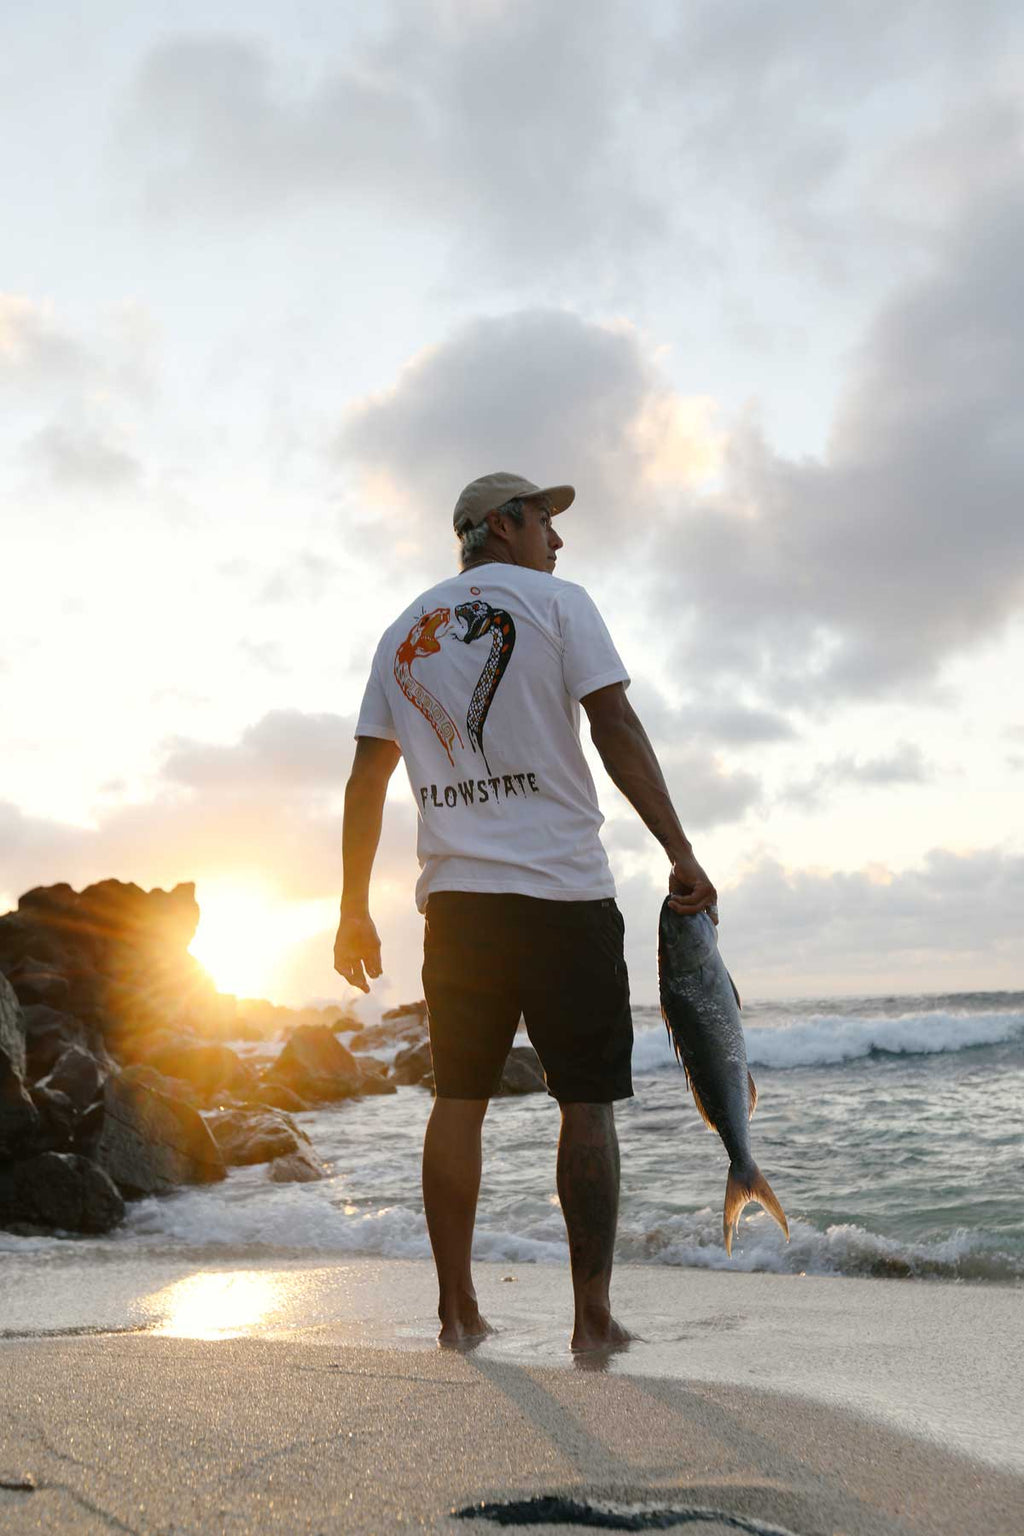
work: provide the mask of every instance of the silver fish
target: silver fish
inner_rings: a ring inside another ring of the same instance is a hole
[[[755,1200],[776,1219],[789,1240],[788,1223],[782,1207],[750,1154],[749,1123],[757,1102],[757,1092],[747,1064],[738,993],[719,953],[715,928],[707,914],[685,915],[676,912],[664,901],[659,922],[659,981],[662,1012],[677,1057],[681,1062],[697,1108],[708,1126],[719,1133],[730,1159],[723,1217],[724,1242],[728,1254],[743,1208]]]

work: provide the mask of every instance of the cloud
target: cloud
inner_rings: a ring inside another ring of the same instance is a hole
[[[87,428],[73,429],[55,421],[35,434],[26,445],[26,452],[33,463],[44,471],[57,486],[69,489],[93,489],[106,492],[116,492],[135,485],[141,477],[141,463],[122,448],[109,441],[101,432]]]
[[[685,667],[708,678],[737,678],[779,701],[832,701],[858,695],[880,696],[931,682],[949,657],[1002,630],[1024,597],[1024,528],[1018,490],[1024,478],[1024,442],[1018,428],[1024,404],[1024,312],[1015,300],[1024,255],[1024,195],[1017,180],[978,200],[950,230],[932,270],[903,284],[875,316],[843,393],[825,458],[795,461],[773,453],[752,424],[735,432],[725,455],[722,491],[665,513],[654,563],[662,574],[654,601],[688,605],[695,620],[681,644]]]
[[[343,785],[353,756],[354,717],[327,713],[307,714],[293,708],[271,711],[243,731],[239,740],[227,746],[177,739],[170,743],[161,770],[163,779],[198,790],[211,787],[249,789],[260,787],[318,788],[336,794]]]
[[[391,389],[358,402],[346,412],[336,443],[340,457],[361,469],[377,505],[394,503],[412,519],[408,533],[426,535],[430,544],[449,536],[451,509],[464,483],[497,467],[516,471],[541,484],[570,480],[577,485],[578,504],[571,514],[573,545],[593,547],[602,537],[613,536],[617,553],[630,544],[654,493],[646,485],[659,474],[662,454],[671,460],[676,485],[705,476],[718,446],[705,412],[686,413],[683,400],[666,384],[631,326],[592,324],[571,313],[554,310],[530,310],[468,322],[448,342],[419,354],[404,369]]]
[[[19,390],[27,386],[45,386],[81,380],[89,376],[95,365],[89,352],[80,341],[55,323],[51,308],[34,302],[25,295],[0,294],[0,381],[16,384]]]
[[[819,764],[807,779],[791,783],[783,791],[781,798],[809,809],[817,806],[828,792],[848,784],[880,788],[927,782],[931,776],[931,768],[919,746],[909,742],[901,742],[890,752],[877,757],[862,758],[850,755],[840,756],[829,762]]]
[[[535,0],[461,8],[457,14],[442,4],[397,0],[382,10],[370,36],[351,30],[344,46],[315,67],[297,71],[256,39],[232,35],[181,35],[158,43],[140,67],[120,129],[123,149],[143,166],[146,206],[162,216],[261,216],[309,199],[356,199],[405,218],[415,214],[450,231],[462,252],[486,244],[489,256],[511,268],[536,251],[541,234],[546,257],[623,243],[662,223],[656,205],[638,194],[618,153],[624,53],[632,28],[612,0],[566,0],[556,8]]]

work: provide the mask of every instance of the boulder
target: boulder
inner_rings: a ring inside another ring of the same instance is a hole
[[[388,1065],[373,1058],[364,1058],[359,1063],[361,1074],[360,1093],[366,1095],[385,1095],[397,1092],[397,1084],[391,1080]]]
[[[425,1040],[399,1051],[392,1065],[391,1077],[396,1085],[412,1085],[433,1086],[432,1060],[429,1041]]]
[[[205,1122],[212,1133],[226,1164],[233,1166],[246,1166],[270,1161],[299,1152],[303,1143],[308,1144],[308,1137],[298,1129],[286,1114],[268,1108],[215,1110],[205,1116]]]
[[[532,1046],[513,1046],[505,1063],[496,1096],[511,1096],[537,1092],[547,1092],[547,1086],[539,1057]]]
[[[303,1097],[309,1099],[335,1100],[350,1097],[360,1092],[361,1071],[353,1055],[341,1045],[329,1027],[321,1025],[304,1025],[295,1029],[282,1049],[276,1061],[265,1073],[264,1081],[284,1084]]]
[[[124,1083],[136,1083],[166,1097],[177,1100],[191,1106],[196,1107],[196,1091],[192,1084],[183,1080],[169,1077],[146,1064],[133,1064],[124,1068],[120,1075]]]
[[[283,1084],[272,1081],[265,1081],[256,1084],[249,1094],[250,1100],[294,1113],[305,1111],[309,1106],[297,1093]]]
[[[83,1111],[98,1097],[106,1074],[94,1057],[80,1046],[73,1045],[65,1050],[41,1086],[66,1096],[77,1112]]]
[[[27,1145],[38,1128],[38,1113],[25,1087],[26,1050],[22,1009],[13,988],[4,974],[0,972],[0,1158],[10,1158]]]
[[[164,1192],[183,1184],[212,1182],[226,1177],[224,1160],[212,1135],[197,1110],[183,1102],[119,1075],[110,1077],[104,1085],[102,1124],[92,1155],[126,1197],[132,1198]]]
[[[23,959],[9,974],[9,980],[23,1005],[43,1004],[60,1009],[69,1002],[71,989],[69,981],[50,964],[34,956]]]
[[[350,1049],[360,1052],[370,1051],[402,1041],[413,1043],[426,1038],[429,1025],[425,1002],[403,1006],[384,1014],[380,1023],[357,1030],[349,1039]]]
[[[54,1151],[62,1152],[71,1148],[76,1119],[75,1107],[67,1094],[42,1084],[38,1084],[30,1090],[30,1097],[38,1113],[38,1120],[30,1141],[31,1153]]]
[[[103,1233],[117,1225],[124,1216],[124,1201],[108,1175],[92,1161],[78,1154],[47,1151],[0,1171],[0,1223],[19,1222],[84,1233]]]
[[[36,1081],[46,1076],[66,1049],[72,1045],[84,1045],[86,1034],[84,1026],[77,1017],[45,1004],[33,1004],[23,1009],[27,1060],[27,1073],[29,1081]]]
[[[257,1079],[254,1070],[226,1045],[197,1043],[190,1040],[179,1040],[146,1052],[146,1063],[165,1075],[192,1083],[204,1099],[209,1099],[225,1093],[232,1093],[245,1097],[255,1087]]]
[[[268,1178],[277,1183],[294,1182],[309,1182],[326,1177],[328,1170],[311,1149],[305,1148],[294,1153],[278,1158],[271,1162],[268,1168]]]
[[[26,1073],[26,1048],[25,1023],[22,1008],[13,986],[4,974],[0,971],[0,1074],[6,1069],[20,1080],[24,1080]]]

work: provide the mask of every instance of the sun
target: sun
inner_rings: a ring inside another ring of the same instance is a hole
[[[258,882],[210,882],[196,889],[201,918],[189,952],[199,961],[220,991],[251,998],[267,996],[272,989],[274,975],[291,946],[324,927],[324,913],[318,904],[287,902]],[[314,904],[319,910],[309,911]]]

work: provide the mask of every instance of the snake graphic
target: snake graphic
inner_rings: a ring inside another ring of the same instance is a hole
[[[441,648],[436,632],[449,623],[451,615],[448,607],[440,607],[419,617],[397,649],[394,662],[394,675],[403,693],[424,716],[433,729],[453,766],[452,745],[456,738],[460,747],[464,746],[462,737],[454,721],[437,698],[424,687],[412,673],[411,666],[415,659],[439,652]]]
[[[466,632],[458,638],[468,645],[490,632],[491,646],[470,701],[466,722],[471,746],[481,752],[489,774],[490,767],[483,744],[483,731],[488,712],[512,653],[517,636],[511,614],[493,608],[480,598],[455,607],[455,615],[466,627]]]

